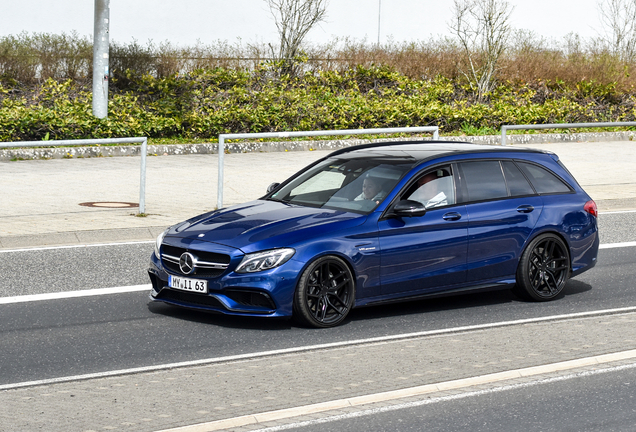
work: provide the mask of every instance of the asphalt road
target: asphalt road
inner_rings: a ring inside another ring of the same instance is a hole
[[[3,354],[0,366],[0,384],[4,384],[223,356],[404,333],[628,306],[636,306],[636,255],[633,247],[601,250],[597,268],[570,281],[560,299],[547,303],[522,302],[507,291],[484,293],[354,310],[343,326],[332,329],[314,330],[297,327],[287,320],[246,319],[190,311],[150,302],[145,292],[138,292],[88,297],[0,305],[0,350]],[[145,270],[153,245],[144,244],[24,251],[3,253],[0,268],[0,294],[6,296],[143,284],[148,283]],[[634,234],[630,227],[633,213],[602,216],[605,238],[613,236],[627,242]]]
[[[596,268],[569,281],[562,296],[549,303],[521,302],[507,290],[354,310],[343,325],[334,329],[316,330],[297,327],[288,321],[238,318],[195,312],[150,302],[146,291],[84,297],[0,304],[0,385],[281,349],[439,329],[636,306],[636,246],[601,249]],[[0,415],[0,430],[54,430],[77,431],[107,429],[150,431],[250,413],[259,410],[274,409],[336,398],[346,380],[323,395],[307,396],[306,379],[315,379],[311,369],[293,373],[294,361],[274,358],[208,368],[184,368],[153,374],[141,374],[0,392],[3,403],[12,406]],[[520,363],[530,366],[632,349],[635,339],[628,330],[635,318],[619,316],[519,326],[442,338],[422,338],[404,343],[310,352],[298,360],[329,372],[332,362],[339,361],[345,374],[352,373],[352,395],[371,393],[374,381],[385,380],[388,387],[377,387],[376,392],[441,378],[417,378],[423,371],[460,376],[486,370],[508,370]],[[629,430],[636,422],[633,400],[636,368],[594,375],[448,399],[434,403],[317,425],[310,422],[299,430],[421,430],[424,424],[427,430]],[[153,247],[150,243],[0,252],[0,297],[147,284],[146,266]],[[634,213],[601,214],[602,244],[635,241]],[[365,355],[379,349],[378,366],[370,375],[354,376]],[[303,386],[291,382],[276,390],[281,401],[266,395],[274,376],[297,379]],[[569,329],[562,336],[563,345],[536,343],[556,329]],[[414,353],[416,362],[392,367],[407,358],[400,352],[420,343],[425,344]],[[192,394],[196,402],[173,411],[171,407],[186,394]],[[244,368],[263,368],[251,380],[243,381]],[[203,389],[197,390],[191,374],[201,373]],[[255,387],[242,397],[240,389],[249,383]],[[399,381],[403,375],[417,371],[409,381]],[[425,349],[438,343],[440,349]],[[506,364],[511,356],[519,361]],[[491,347],[480,353],[479,347]]]

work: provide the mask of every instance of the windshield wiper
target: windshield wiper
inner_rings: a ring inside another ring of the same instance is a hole
[[[285,200],[272,197],[268,198],[265,200],[271,201],[278,202],[290,205],[290,201],[289,200]]]

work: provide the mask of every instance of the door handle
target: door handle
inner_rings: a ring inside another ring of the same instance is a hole
[[[450,212],[443,215],[443,219],[447,221],[455,221],[460,219],[461,218],[461,214],[456,212]]]
[[[534,209],[535,208],[531,205],[522,205],[518,207],[517,208],[517,212],[524,213],[529,213],[533,211]]]

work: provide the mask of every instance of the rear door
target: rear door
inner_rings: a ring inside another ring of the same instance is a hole
[[[495,280],[514,279],[519,257],[528,238],[535,226],[543,209],[543,200],[535,191],[513,160],[475,160],[458,163],[468,220],[467,282],[473,282]]]

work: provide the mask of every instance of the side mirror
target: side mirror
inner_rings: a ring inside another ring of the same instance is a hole
[[[424,205],[420,202],[411,200],[401,200],[395,204],[392,210],[392,214],[396,216],[403,217],[417,217],[422,216],[426,213],[426,209]]]
[[[267,193],[270,193],[276,189],[280,184],[281,183],[273,182],[275,183],[271,183],[267,188]]]

